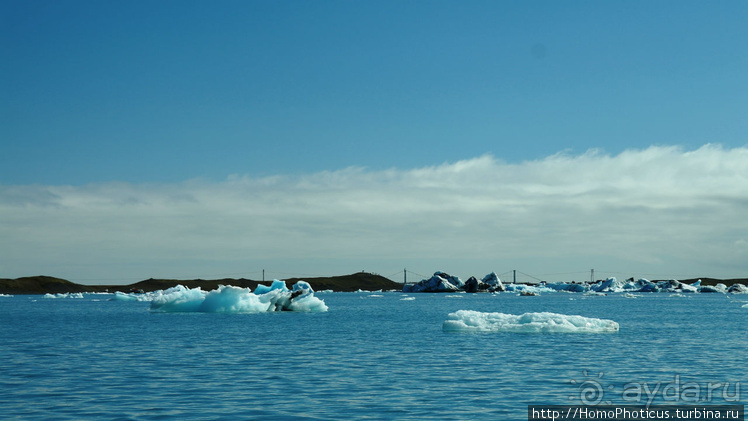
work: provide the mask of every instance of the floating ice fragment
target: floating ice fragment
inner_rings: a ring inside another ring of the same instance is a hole
[[[620,329],[618,323],[611,320],[591,318],[575,315],[568,315],[546,312],[517,315],[498,313],[490,313],[467,310],[461,310],[449,314],[447,319],[443,324],[443,330],[449,332],[512,332],[541,333],[595,333],[616,332]]]
[[[133,294],[128,294],[123,292],[117,291],[115,291],[114,296],[109,300],[112,301],[141,301],[137,295]]]
[[[558,290],[551,288],[547,285],[536,285],[514,284],[506,284],[506,291],[511,292],[517,292],[521,294],[522,292],[531,293],[538,295],[542,293],[549,293],[558,291]]]
[[[57,293],[55,294],[47,293],[42,297],[47,298],[84,298],[83,293],[77,292],[79,293]]]

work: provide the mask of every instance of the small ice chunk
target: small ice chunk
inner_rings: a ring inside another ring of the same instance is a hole
[[[47,293],[42,297],[45,298],[84,298],[83,293],[77,292],[79,293],[57,293],[55,294]]]
[[[109,300],[112,301],[138,301],[138,298],[132,294],[128,294],[120,291],[115,291],[114,296]]]

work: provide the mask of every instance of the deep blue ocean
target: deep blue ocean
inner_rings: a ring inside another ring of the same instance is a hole
[[[744,404],[748,403],[748,306],[748,295],[649,293],[630,298],[623,294],[600,296],[551,292],[534,297],[520,297],[513,293],[489,294],[414,294],[386,293],[316,293],[330,309],[321,313],[278,312],[254,314],[152,313],[148,302],[109,301],[112,295],[86,295],[82,298],[46,298],[35,296],[0,297],[0,418],[26,420],[163,420],[527,420],[527,404],[629,403]],[[509,313],[549,312],[615,320],[621,329],[613,333],[458,333],[441,330],[448,314],[460,310]]]

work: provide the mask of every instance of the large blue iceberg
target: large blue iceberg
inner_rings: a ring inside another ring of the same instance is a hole
[[[179,285],[173,288],[168,289],[151,301],[151,310],[165,312],[199,312],[222,313],[256,313],[276,311],[295,311],[322,312],[328,309],[323,300],[314,296],[314,291],[307,282],[299,281],[295,283],[292,290],[288,290],[284,282],[276,280],[270,286],[258,285],[254,293],[248,288],[242,288],[231,286],[220,286],[218,289],[206,292],[198,288],[190,289]]]
[[[145,294],[129,294],[119,293],[115,294],[114,300],[127,301],[151,301],[151,311],[158,312],[195,312],[218,313],[256,313],[280,311],[325,312],[328,308],[323,301],[314,296],[314,292],[309,283],[300,280],[294,284],[292,290],[288,289],[283,281],[275,280],[270,286],[258,285],[253,293],[249,288],[243,288],[232,286],[220,286],[216,290],[204,291],[200,288],[190,288],[180,285],[167,289]]]

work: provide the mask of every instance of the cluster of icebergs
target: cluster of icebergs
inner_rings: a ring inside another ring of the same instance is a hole
[[[725,284],[718,284],[714,286],[708,285],[701,285],[701,279],[689,285],[676,280],[653,282],[646,279],[619,281],[614,277],[592,284],[545,283],[544,287],[551,290],[558,291],[575,291],[584,292],[589,291],[601,293],[612,292],[669,292],[692,293],[748,293],[748,287],[741,284],[735,284],[728,288]]]
[[[415,284],[405,284],[403,287],[403,292],[456,292],[460,291],[471,292],[478,292],[482,291],[489,292],[499,292],[507,290],[497,275],[493,272],[487,275],[479,281],[474,277],[469,278],[467,282],[463,282],[460,278],[447,274],[443,272],[437,271],[431,278],[423,280]]]
[[[140,294],[132,294],[116,292],[113,300],[124,301],[150,301],[152,311],[163,312],[197,312],[220,313],[257,313],[277,311],[290,311],[323,312],[328,309],[324,301],[314,296],[314,291],[308,283],[303,281],[296,282],[290,291],[286,286],[285,282],[275,279],[270,286],[258,285],[253,293],[249,288],[243,288],[232,286],[220,286],[216,290],[204,291],[200,288],[188,288],[180,285],[164,290]]]
[[[479,281],[473,276],[465,283],[457,277],[438,271],[431,278],[423,280],[417,283],[404,285],[403,292],[456,292],[460,291],[469,292],[498,292],[505,291],[527,293],[557,292],[562,291],[566,292],[599,293],[668,292],[691,293],[748,293],[748,285],[735,284],[728,288],[725,284],[709,285],[702,285],[700,280],[692,284],[688,284],[673,280],[654,282],[645,279],[620,281],[613,277],[594,283],[548,283],[544,282],[536,285],[516,284],[503,284],[496,274],[492,272]]]

